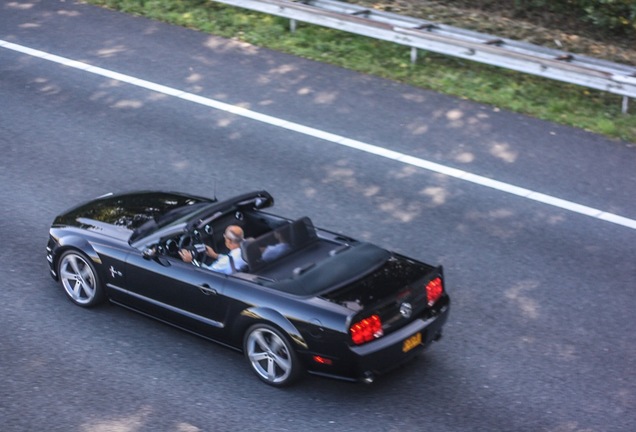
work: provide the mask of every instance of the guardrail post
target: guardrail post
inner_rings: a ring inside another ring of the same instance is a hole
[[[623,96],[622,103],[622,114],[628,114],[629,98],[628,96]]]
[[[290,31],[291,33],[295,33],[297,26],[297,21],[294,19],[290,19]]]
[[[418,54],[418,49],[415,47],[411,47],[411,53],[410,55],[411,63],[414,64],[416,63]]]

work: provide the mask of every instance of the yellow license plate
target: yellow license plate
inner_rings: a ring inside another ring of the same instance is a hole
[[[422,336],[420,332],[419,332],[406,339],[403,343],[402,351],[405,353],[420,345],[422,342]]]

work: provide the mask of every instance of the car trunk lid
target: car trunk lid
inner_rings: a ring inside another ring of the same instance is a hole
[[[350,324],[361,322],[371,317],[380,318],[382,334],[388,334],[427,314],[431,295],[439,296],[443,290],[443,273],[441,267],[434,267],[393,254],[379,269],[359,280],[337,290],[321,295],[325,299],[346,307],[353,312],[350,317]]]

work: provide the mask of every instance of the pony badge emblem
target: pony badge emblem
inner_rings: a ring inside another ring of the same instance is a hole
[[[402,317],[407,318],[407,319],[411,317],[412,311],[412,307],[410,303],[406,302],[401,304],[399,311]]]

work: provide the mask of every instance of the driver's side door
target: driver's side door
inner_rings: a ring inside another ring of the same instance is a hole
[[[200,268],[169,255],[160,255],[149,257],[138,254],[131,254],[126,261],[126,284],[135,308],[178,326],[211,338],[217,338],[222,330],[223,290],[227,277],[204,268]]]

